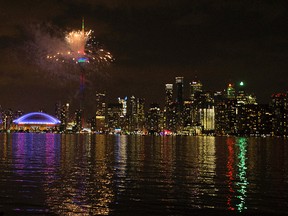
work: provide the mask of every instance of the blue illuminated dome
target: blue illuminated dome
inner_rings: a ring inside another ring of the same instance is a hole
[[[60,124],[60,121],[54,117],[51,116],[45,113],[41,112],[34,112],[23,115],[12,122],[18,125],[55,125]]]

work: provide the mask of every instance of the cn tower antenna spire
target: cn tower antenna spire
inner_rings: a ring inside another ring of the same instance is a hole
[[[84,21],[84,16],[82,19],[82,30],[83,36],[85,32]]]

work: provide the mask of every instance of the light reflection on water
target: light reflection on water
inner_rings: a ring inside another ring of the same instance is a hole
[[[142,215],[179,215],[188,214],[196,210],[216,210],[240,212],[251,212],[286,213],[288,204],[288,143],[286,139],[269,138],[201,137],[169,137],[109,135],[57,134],[42,134],[16,133],[14,134],[0,134],[0,211],[8,215],[18,214],[93,215],[118,215],[128,213]]]

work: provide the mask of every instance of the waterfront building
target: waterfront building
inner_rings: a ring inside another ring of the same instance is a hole
[[[163,122],[164,120],[164,125],[165,129],[171,131],[175,132],[176,130],[177,117],[176,112],[177,114],[176,107],[177,109],[176,104],[173,100],[173,84],[166,84],[165,87],[165,98],[164,113],[164,117]]]
[[[226,94],[226,98],[231,99],[235,99],[236,93],[234,86],[232,83],[229,83],[227,87]]]
[[[237,101],[237,102],[239,105],[244,104],[257,104],[256,100],[256,96],[253,94],[247,94],[244,82],[241,81],[238,86],[238,89],[236,97]]]
[[[21,116],[13,121],[14,127],[13,125],[12,129],[20,131],[29,131],[36,132],[45,131],[49,131],[54,130],[56,126],[60,125],[60,120],[52,116],[42,112],[33,112]]]
[[[142,132],[144,128],[145,114],[144,105],[145,100],[140,98],[136,98],[135,96],[131,96],[129,100],[128,101],[127,113],[128,121],[129,121],[128,124],[129,132],[137,133],[141,133]]]
[[[237,132],[237,99],[232,99],[224,98],[221,100],[218,99],[215,103],[215,131],[216,135],[235,135]]]
[[[121,117],[126,117],[127,113],[127,99],[129,98],[126,97],[122,98],[118,97],[118,103],[122,105],[121,113]]]
[[[95,119],[96,120],[91,120],[91,125],[95,121],[95,126],[94,130],[91,129],[92,131],[103,132],[106,130],[106,122],[105,118],[106,114],[106,93],[96,92],[95,99],[96,99],[95,103],[96,107],[95,115]]]
[[[59,126],[59,131],[61,132],[65,132],[67,129],[69,118],[69,105],[70,107],[69,103],[67,103],[63,105],[62,106],[61,102],[59,102],[55,104],[55,111],[56,119],[57,117],[60,121],[61,122]]]
[[[151,104],[149,109],[147,113],[146,126],[146,128],[149,134],[157,134],[163,131],[162,113],[160,109],[160,108],[159,104],[154,103],[152,104]]]
[[[106,120],[108,132],[113,133],[123,132],[121,131],[125,128],[123,128],[123,108],[122,104],[118,103],[108,103],[107,108]]]
[[[74,116],[74,126],[72,130],[74,131],[72,132],[80,132],[83,128],[83,113],[82,109],[79,109],[75,111]]]
[[[196,79],[191,82],[190,83],[190,98],[193,102],[196,99],[196,97],[195,99],[197,93],[202,92],[202,86],[203,86],[201,82],[198,80]]]
[[[183,112],[183,129],[182,134],[190,135],[195,134],[195,130],[194,126],[192,122],[193,102],[192,100],[191,100],[186,100],[184,101]]]
[[[271,97],[271,107],[273,111],[272,129],[273,135],[280,136],[288,136],[288,98],[287,93],[276,93],[278,94],[273,94]]]
[[[214,134],[215,130],[215,109],[213,104],[211,103],[206,103],[205,105],[203,104],[199,109],[200,123],[202,127],[202,133],[207,134]]]
[[[261,104],[263,105],[253,104],[246,104],[239,107],[238,106],[237,121],[237,135],[250,135],[255,136],[266,135],[270,135],[272,130],[272,114],[271,112],[268,103],[267,105]]]
[[[139,131],[143,131],[145,127],[145,99],[143,98],[137,98],[137,104],[136,102],[137,106],[137,127]]]
[[[184,82],[184,77],[177,77],[175,78],[176,86],[176,98],[177,108],[177,112],[182,112],[183,108],[183,98]]]

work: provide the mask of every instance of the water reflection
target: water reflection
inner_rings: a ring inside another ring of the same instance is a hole
[[[43,215],[47,214],[66,215],[106,215],[126,213],[138,215],[182,215],[197,209],[217,209],[241,212],[258,209],[273,213],[278,212],[287,212],[288,182],[288,141],[284,139],[273,139],[222,137],[134,136],[117,135],[113,136],[81,134],[24,134],[0,134],[0,212],[22,215],[25,213]]]
[[[246,175],[247,170],[247,166],[246,162],[247,158],[246,156],[247,152],[247,138],[239,138],[237,141],[236,145],[239,147],[238,159],[239,161],[237,167],[238,165],[238,174],[237,176],[239,179],[236,184],[238,187],[237,192],[238,190],[238,194],[237,198],[239,199],[239,203],[236,205],[239,212],[241,212],[245,209],[247,209],[246,203],[247,191],[248,182],[247,179],[247,173]]]
[[[229,210],[235,210],[234,206],[232,204],[232,198],[234,197],[234,193],[235,193],[233,185],[234,179],[234,158],[234,150],[235,140],[232,138],[228,137],[226,142],[227,142],[228,153],[227,168],[228,186],[229,192],[227,196],[227,205]]]
[[[228,188],[229,192],[227,196],[227,206],[229,210],[236,210],[241,212],[247,208],[246,204],[247,192],[248,183],[247,174],[247,144],[248,146],[247,138],[234,138],[228,137],[226,141],[228,153],[227,166]]]
[[[109,205],[112,201],[113,197],[112,182],[113,171],[107,165],[107,159],[109,162],[109,150],[107,149],[105,137],[102,136],[94,138],[81,135],[62,135],[61,154],[61,169],[59,173],[50,177],[44,184],[44,189],[46,193],[46,202],[53,212],[59,215],[73,214],[90,215],[105,215],[109,214]]]

